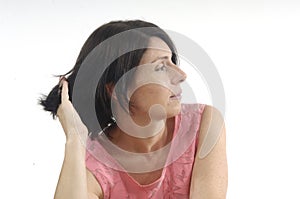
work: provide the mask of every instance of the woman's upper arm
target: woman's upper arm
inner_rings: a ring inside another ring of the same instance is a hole
[[[226,152],[226,137],[224,121],[222,116],[220,112],[216,109],[210,106],[206,106],[202,115],[201,122],[199,139],[197,152],[193,169],[190,194],[190,198],[205,198],[212,199],[216,198],[225,199],[226,197],[228,178],[228,172]]]
[[[88,195],[89,199],[101,199],[105,198],[103,196],[103,192],[101,187],[93,174],[87,169],[86,168],[87,181]]]

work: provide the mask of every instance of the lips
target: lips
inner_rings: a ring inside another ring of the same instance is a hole
[[[181,91],[180,93],[170,96],[170,99],[181,99],[182,95]]]
[[[181,87],[176,87],[178,88],[174,88],[172,91],[173,96],[172,94],[170,97],[170,99],[175,99],[176,101],[176,99],[180,100],[182,97],[182,91]]]

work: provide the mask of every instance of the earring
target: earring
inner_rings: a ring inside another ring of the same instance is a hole
[[[113,125],[111,124],[116,123],[116,119],[113,117],[110,118],[114,121],[113,122],[113,123],[109,123],[108,124],[108,125],[99,132],[98,135],[102,135],[105,131],[105,130],[111,126]]]

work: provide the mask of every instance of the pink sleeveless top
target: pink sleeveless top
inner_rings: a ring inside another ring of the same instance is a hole
[[[105,199],[121,199],[125,198],[136,199],[146,199],[150,198],[155,199],[188,199],[193,166],[197,149],[201,116],[203,112],[205,105],[201,104],[182,104],[181,113],[175,117],[175,123],[172,141],[167,155],[167,159],[160,178],[151,184],[145,185],[141,185],[125,171],[121,169],[115,169],[121,167],[117,162],[100,144],[97,139],[93,140],[89,139],[87,142],[86,163],[87,168],[96,178],[102,188]],[[107,162],[113,162],[113,165],[117,165],[116,167],[111,164],[108,165]]]

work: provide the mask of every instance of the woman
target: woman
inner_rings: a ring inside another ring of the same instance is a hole
[[[180,103],[181,95],[180,83],[185,80],[186,74],[176,65],[178,60],[175,47],[166,33],[154,24],[138,20],[133,21],[117,21],[108,23],[95,30],[84,44],[74,67],[52,90],[49,95],[40,101],[46,110],[58,117],[66,135],[65,156],[55,195],[55,199],[64,198],[80,199],[113,198],[226,198],[227,182],[227,166],[225,142],[225,129],[221,114],[214,108],[207,105],[197,104],[189,105]],[[82,75],[87,77],[83,84],[88,84],[91,77],[96,71],[89,69],[90,74],[83,69],[93,53],[97,55],[98,64],[89,64],[100,71],[94,95],[94,106],[100,129],[95,128],[84,112],[74,108],[73,104],[77,97],[85,99],[83,93],[78,92],[78,82]],[[216,131],[220,135],[211,148],[206,142],[210,135],[216,135]],[[106,42],[110,39],[132,29],[128,37],[123,37],[115,42]],[[96,49],[102,45],[102,51],[95,53]],[[127,52],[121,49],[132,49]]]

